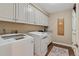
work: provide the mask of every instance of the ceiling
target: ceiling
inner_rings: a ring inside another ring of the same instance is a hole
[[[36,3],[37,6],[44,10],[48,13],[50,14],[53,13],[60,11],[62,11],[68,9],[72,9],[74,4],[72,3]]]

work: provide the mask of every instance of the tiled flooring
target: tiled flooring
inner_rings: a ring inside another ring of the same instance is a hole
[[[66,46],[53,43],[50,43],[48,47],[48,51],[46,55],[47,57],[53,47],[54,46],[66,49],[68,49],[69,55],[70,56],[75,56],[73,51],[71,47]]]

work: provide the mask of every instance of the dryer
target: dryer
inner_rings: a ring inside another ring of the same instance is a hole
[[[45,56],[47,52],[48,41],[48,37],[47,33],[42,32],[44,33],[40,32],[29,32],[29,36],[30,34],[34,39],[34,51],[36,56]]]

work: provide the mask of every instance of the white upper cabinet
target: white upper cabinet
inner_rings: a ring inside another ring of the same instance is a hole
[[[40,15],[40,25],[47,26],[48,26],[48,16],[47,16],[41,12]]]
[[[40,24],[45,26],[45,21],[46,23],[45,18],[45,16],[42,12],[41,15],[41,23],[43,24]]]
[[[35,21],[35,10],[33,6],[29,4],[28,7],[28,23],[30,24],[34,24],[35,23],[34,19]]]
[[[9,3],[8,4],[6,3],[2,4],[0,4],[0,20],[3,21],[13,21],[17,23],[21,23],[30,24],[36,25],[49,26],[47,25],[48,23],[48,17],[36,7],[31,4],[25,3],[15,3],[17,4]]]
[[[47,16],[41,12],[40,15],[40,21],[41,25],[46,26],[48,26],[48,16]]]
[[[13,3],[4,3],[0,4],[0,20],[5,21],[13,21],[15,13],[14,10],[15,12],[15,7]]]
[[[38,9],[35,8],[35,24],[37,25],[41,25],[41,15],[40,17],[41,13]]]
[[[45,23],[45,26],[48,26],[48,16],[45,15],[45,21],[44,19]]]
[[[25,23],[27,23],[28,19],[28,4],[22,3],[18,4],[16,4],[16,17],[15,15],[16,22]]]
[[[35,7],[35,24],[39,25],[39,13],[37,9]]]
[[[41,11],[36,8],[35,9],[35,24],[37,25],[48,26],[48,16],[47,16],[41,12]]]

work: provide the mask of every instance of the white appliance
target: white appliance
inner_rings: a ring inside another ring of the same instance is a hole
[[[8,56],[6,55],[11,56],[33,56],[34,54],[34,42],[32,37],[28,35],[26,35],[20,34],[22,35],[18,34],[14,34],[13,36],[13,34],[9,35],[10,34],[6,35],[1,36],[0,40],[1,38],[0,43],[0,56]]]
[[[41,32],[29,32],[29,36],[30,34],[33,38],[34,36],[34,46],[35,50],[34,48],[35,55],[39,56],[43,56],[46,55],[47,51],[48,41],[48,37],[47,33]]]

